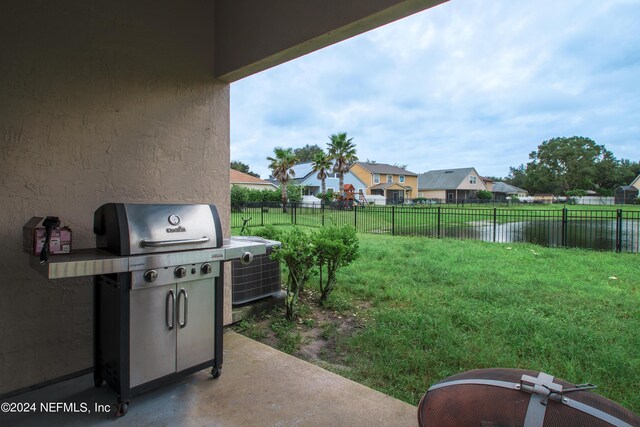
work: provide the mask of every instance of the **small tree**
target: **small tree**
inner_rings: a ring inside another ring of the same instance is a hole
[[[358,255],[359,242],[356,233],[356,229],[348,225],[343,226],[329,226],[321,228],[318,232],[313,235],[314,248],[316,261],[319,268],[319,286],[321,294],[320,301],[323,303],[332,290],[337,281],[336,274],[339,268],[347,265],[357,259]]]
[[[276,247],[273,253],[272,258],[284,263],[287,267],[288,271],[286,286],[286,297],[285,301],[286,315],[287,319],[292,320],[296,314],[296,310],[299,294],[303,287],[305,282],[309,278],[311,270],[315,264],[315,248],[310,235],[296,227],[283,232],[279,236],[281,243],[281,247]]]
[[[493,194],[490,191],[486,190],[479,190],[476,194],[476,195],[479,200],[490,200],[493,198]]]

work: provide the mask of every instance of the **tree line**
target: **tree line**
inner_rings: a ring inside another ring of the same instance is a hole
[[[618,186],[629,185],[640,173],[640,163],[625,159],[618,160],[604,145],[598,145],[590,138],[575,136],[553,138],[540,144],[537,149],[529,154],[529,162],[515,167],[510,167],[510,174],[503,180],[512,185],[525,189],[531,194],[550,194],[576,196],[585,195],[587,190],[591,190],[602,196],[611,196]]]
[[[550,194],[576,196],[585,195],[587,191],[591,190],[602,196],[611,196],[618,186],[629,185],[640,173],[640,162],[627,159],[617,159],[611,151],[589,138],[577,136],[553,138],[542,142],[537,149],[529,153],[529,162],[509,168],[509,174],[506,178],[490,177],[496,181],[503,181],[526,190],[531,194]],[[294,178],[293,166],[298,163],[311,162],[314,171],[322,183],[321,195],[326,196],[325,180],[332,171],[338,174],[340,180],[339,195],[343,194],[344,174],[357,159],[353,138],[348,138],[346,132],[331,135],[326,151],[316,145],[308,145],[295,149],[278,147],[274,149],[274,156],[268,158],[273,177],[284,186],[281,197],[284,203],[287,199],[286,185]],[[243,162],[231,162],[231,168],[256,176]]]

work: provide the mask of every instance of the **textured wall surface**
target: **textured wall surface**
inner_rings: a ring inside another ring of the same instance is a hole
[[[229,226],[229,86],[213,78],[214,9],[212,0],[177,2],[172,0],[88,2],[81,0],[70,0],[62,2],[13,0],[0,3],[0,214],[0,292],[0,395],[92,366],[92,305],[91,278],[48,281],[31,271],[21,247],[22,225],[33,216],[57,215],[72,228],[74,248],[94,247],[93,210],[105,202],[215,203],[219,207],[225,231]]]

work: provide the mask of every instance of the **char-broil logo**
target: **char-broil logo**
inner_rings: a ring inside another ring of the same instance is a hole
[[[177,226],[179,227],[171,228],[166,228],[166,232],[169,233],[186,232],[186,228],[185,228],[181,226]]]
[[[173,226],[177,226],[179,225],[181,220],[179,216],[175,214],[173,214],[168,217],[168,222]]]

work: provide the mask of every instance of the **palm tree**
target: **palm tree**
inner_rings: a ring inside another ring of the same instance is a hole
[[[314,155],[312,163],[313,172],[317,172],[317,178],[321,180],[321,192],[323,201],[326,194],[326,185],[325,181],[328,176],[327,170],[328,172],[332,166],[332,161],[331,157],[327,155],[323,152],[321,153],[319,152]]]
[[[291,148],[285,148],[277,147],[273,149],[275,157],[266,157],[270,162],[269,167],[272,171],[272,176],[279,181],[281,188],[283,211],[285,213],[287,212],[286,208],[287,198],[287,185],[290,179],[295,176],[295,174],[292,167],[296,164],[297,160]]]
[[[344,174],[349,171],[351,165],[358,160],[356,153],[355,144],[352,142],[353,138],[347,138],[346,132],[331,135],[329,138],[331,142],[328,145],[329,156],[334,160],[333,171],[339,175],[339,194],[343,197],[344,178]]]

